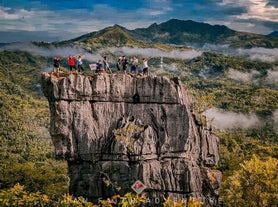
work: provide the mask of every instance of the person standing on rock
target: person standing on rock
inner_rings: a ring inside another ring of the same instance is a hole
[[[137,72],[138,60],[136,57],[136,56],[133,56],[131,59],[131,73],[135,74],[136,76]]]
[[[152,57],[148,58],[144,58],[142,59],[143,69],[143,75],[147,75],[148,76],[149,75],[148,66],[148,59],[149,61]]]
[[[78,67],[78,72],[84,71],[83,65],[83,61],[81,60],[85,57],[84,56],[78,55],[77,60],[78,65],[77,63]]]
[[[109,60],[107,56],[104,56],[103,64],[105,72],[107,73],[108,72],[112,74],[112,72],[109,66]]]
[[[99,74],[100,74],[102,67],[102,61],[101,60],[97,60],[99,61],[95,64],[97,65],[96,69],[96,73]]]
[[[76,72],[77,69],[75,64],[75,60],[73,56],[69,56],[68,60],[69,66],[70,71],[72,71],[72,69],[75,69]]]
[[[126,73],[128,62],[125,56],[122,56],[122,69],[124,73],[125,75]]]
[[[54,57],[53,59],[53,63],[54,69],[53,67],[53,72],[56,72],[59,77],[59,75],[60,63],[62,59],[61,57]]]
[[[119,57],[116,65],[117,69],[117,74],[119,74],[121,70],[122,62],[122,57]]]

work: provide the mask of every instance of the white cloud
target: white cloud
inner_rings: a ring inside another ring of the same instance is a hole
[[[59,18],[58,17],[55,13],[51,11],[37,10],[32,10],[28,11],[24,9],[13,9],[4,7],[0,7],[0,19],[4,20],[5,25],[6,26],[1,28],[2,31],[13,31],[11,30],[20,31],[20,30],[27,31],[48,31],[52,29],[56,26],[59,21],[59,19],[61,19],[60,22],[63,23],[61,18]]]
[[[238,128],[245,129],[253,128],[257,127],[260,123],[259,119],[258,118],[255,114],[248,114],[248,115],[240,113],[231,112],[223,111],[220,110],[215,108],[211,108],[204,113],[208,119],[212,119],[212,125],[216,126],[217,128],[234,129]]]
[[[119,52],[129,56],[134,55],[140,55],[146,57],[150,56],[155,57],[165,57],[169,58],[186,59],[191,59],[199,56],[203,54],[202,53],[201,51],[193,50],[184,51],[176,50],[169,52],[167,52],[160,50],[152,48],[137,48],[123,47],[121,48],[111,48],[110,51],[115,52]]]
[[[269,0],[236,0],[232,1],[228,0],[222,0],[218,5],[222,6],[237,7],[241,7],[245,8],[246,12],[239,15],[235,15],[236,18],[241,19],[247,20],[252,19],[262,20],[265,21],[278,22],[278,8],[273,6],[269,5]]]
[[[270,70],[266,71],[268,72],[267,74],[266,81],[271,84],[275,84],[278,85],[278,71]]]
[[[160,10],[161,11],[157,10],[153,10],[149,12],[150,15],[155,16],[161,15],[165,13],[164,12]]]
[[[251,60],[257,60],[261,61],[270,62],[278,61],[278,48],[273,49],[265,48],[252,48],[250,49],[237,49],[237,53],[240,55],[248,55]]]
[[[80,48],[66,47],[61,47],[55,48],[57,47],[51,47],[47,48],[39,47],[31,43],[14,43],[7,46],[5,46],[1,49],[6,50],[18,50],[30,52],[30,53],[43,56],[50,57],[59,56],[65,58],[66,58],[70,55],[75,56],[79,54],[85,57],[85,59],[89,60],[90,61],[95,62],[99,59],[101,59],[103,58],[99,55],[101,54],[92,54],[87,52]]]
[[[151,1],[147,1],[144,5],[144,7],[138,9],[135,13],[139,15],[140,16],[144,15],[143,16],[152,18],[157,16],[161,16],[166,14],[171,11],[173,11],[172,4],[172,2],[168,0],[153,0]],[[153,21],[152,23],[154,23]]]
[[[275,8],[277,7],[267,5],[268,1],[269,0],[250,0],[249,8],[248,6],[247,8],[247,12],[244,14],[237,16],[238,18],[243,19],[257,19],[267,21],[278,22],[278,8]]]
[[[250,49],[244,49],[242,48],[234,49],[230,47],[226,44],[227,45],[218,45],[210,44],[206,44],[201,48],[200,49],[204,51],[209,51],[211,50],[219,52],[225,55],[233,56],[238,57],[244,57],[254,60],[266,62],[273,62],[278,61],[278,48],[272,48],[254,47]]]
[[[210,50],[217,51],[222,51],[220,52],[230,50],[230,46],[229,44],[225,44],[219,45],[221,44],[214,44],[206,43],[202,46],[201,50],[210,51]]]
[[[106,27],[111,26],[111,22],[106,22],[101,18],[88,18],[89,14],[83,9],[67,10],[67,13],[57,12],[50,10],[39,9],[33,10],[28,11],[23,9],[13,9],[4,7],[0,7],[0,20],[3,19],[0,31],[5,32],[9,32],[16,31],[20,36],[20,32],[34,32],[33,34],[35,36],[38,31],[42,37],[43,41],[43,32],[46,36],[59,37],[61,38],[53,41],[58,41],[77,37],[86,33],[95,31]],[[38,39],[37,37],[33,39]],[[74,18],[71,16],[74,15]],[[86,14],[86,18],[84,17]],[[98,15],[101,17],[102,15]]]
[[[277,109],[273,112],[273,116],[272,116],[274,123],[275,130],[278,130],[278,109]]]
[[[253,70],[249,73],[243,72],[230,68],[228,72],[228,77],[235,80],[248,81],[252,81],[254,77],[255,76],[261,74],[257,71]]]
[[[236,7],[240,7],[238,6],[242,7],[246,7],[250,4],[250,0],[236,0],[232,1],[228,0],[222,0],[222,1],[218,3],[218,5],[223,6]]]
[[[20,19],[29,18],[33,16],[34,14],[34,12],[32,11],[28,11],[24,9],[12,10],[11,8],[3,7],[0,6],[0,19],[12,20],[16,20]]]

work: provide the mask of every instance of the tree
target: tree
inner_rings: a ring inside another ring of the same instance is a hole
[[[127,148],[129,152],[133,152],[134,150],[134,143],[136,140],[134,137],[144,131],[144,127],[140,127],[133,123],[133,122],[129,122],[122,128],[113,130],[114,136],[115,134],[115,139],[120,142]]]
[[[278,184],[278,173],[277,168],[278,160],[274,158],[269,158],[265,161],[259,160],[254,154],[250,161],[244,161],[240,166],[239,170],[235,171],[234,175],[230,176],[223,183],[223,189],[221,193],[224,203],[228,206],[246,206],[255,207],[274,206],[278,205],[278,192],[277,188]]]

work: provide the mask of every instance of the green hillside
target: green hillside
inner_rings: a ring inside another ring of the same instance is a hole
[[[42,66],[47,60],[42,57],[37,57],[25,52],[12,52],[4,51],[0,53],[0,133],[0,169],[1,173],[0,180],[0,189],[10,188],[18,183],[25,186],[27,190],[34,192],[39,191],[57,198],[67,192],[67,188],[69,180],[67,174],[66,163],[55,160],[53,148],[49,133],[49,112],[47,100],[43,98],[39,98],[40,90],[39,83]]]

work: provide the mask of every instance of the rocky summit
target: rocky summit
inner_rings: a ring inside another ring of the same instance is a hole
[[[199,116],[192,110],[192,102],[187,89],[178,78],[155,77],[135,78],[129,75],[104,74],[92,76],[87,76],[79,74],[72,74],[57,78],[54,74],[43,73],[41,80],[42,89],[49,102],[51,120],[50,131],[55,149],[56,156],[67,160],[68,164],[70,180],[70,193],[94,201],[117,194],[123,195],[128,192],[133,192],[144,187],[144,192],[150,201],[158,201],[163,197],[169,197],[174,200],[186,201],[190,198],[196,198],[211,205],[217,205],[218,201],[217,193],[221,182],[221,172],[210,169],[219,162],[218,139],[207,124],[204,117]]]

